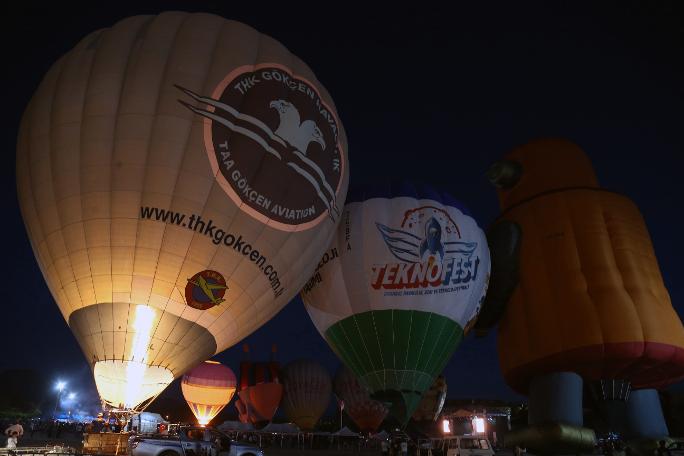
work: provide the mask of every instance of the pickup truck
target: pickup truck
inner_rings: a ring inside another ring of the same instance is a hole
[[[461,436],[455,436],[422,440],[419,440],[419,455],[460,456],[495,456],[495,452],[486,436],[479,436],[475,435]]]
[[[228,436],[217,430],[198,427],[180,427],[177,434],[171,435],[156,434],[152,435],[137,435],[130,438],[128,443],[129,447],[129,455],[134,456],[264,456],[262,449],[252,444],[233,441]]]

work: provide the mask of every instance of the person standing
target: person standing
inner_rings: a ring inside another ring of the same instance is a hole
[[[671,452],[669,448],[667,448],[667,445],[665,440],[659,440],[659,445],[655,451],[656,452],[654,452],[656,456],[671,456]]]
[[[381,441],[381,447],[382,455],[384,456],[388,456],[389,450],[389,445],[386,439],[385,439]]]
[[[10,426],[6,429],[4,433],[8,436],[7,445],[6,447],[9,449],[15,449],[18,443],[18,439],[22,436],[24,432],[23,427],[20,422],[18,422]]]
[[[13,432],[8,435],[6,447],[8,449],[16,449],[17,447],[18,438],[18,434],[15,432]]]

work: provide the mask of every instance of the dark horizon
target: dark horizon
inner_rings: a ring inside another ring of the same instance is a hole
[[[123,2],[105,7],[85,6],[76,12],[39,10],[26,4],[5,16],[2,41],[6,64],[3,144],[8,165],[3,168],[4,236],[10,241],[2,267],[6,286],[5,338],[8,349],[0,362],[0,369],[27,368],[38,370],[51,379],[66,378],[94,396],[95,391],[88,365],[49,293],[29,245],[17,203],[14,163],[18,125],[27,102],[48,68],[86,34],[131,15],[156,13],[167,10],[206,11],[243,22],[277,39],[307,63],[332,95],[348,136],[352,183],[369,182],[378,176],[425,181],[448,191],[467,206],[484,229],[499,213],[496,193],[483,175],[490,164],[512,148],[538,137],[561,136],[578,143],[591,159],[602,186],[629,196],[640,208],[648,226],[666,286],[680,318],[684,315],[684,287],[679,279],[684,243],[676,222],[681,201],[676,187],[684,161],[684,83],[684,15],[678,2],[571,5],[532,4],[488,7],[459,4],[453,13],[393,8],[392,12],[361,10],[298,13],[206,3],[173,1],[138,4]],[[254,360],[269,358],[271,345],[277,344],[280,364],[304,357],[318,360],[333,374],[340,363],[312,324],[298,296],[275,317],[246,339]],[[445,369],[450,398],[497,398],[514,401],[525,399],[506,386],[498,366],[494,331],[482,339],[467,336]],[[237,371],[243,348],[240,343],[213,357]],[[177,380],[161,397],[178,395]],[[684,382],[670,388],[684,389]]]

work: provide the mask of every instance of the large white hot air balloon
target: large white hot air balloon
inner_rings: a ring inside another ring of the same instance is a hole
[[[236,343],[266,322],[296,294],[313,270],[336,229],[349,178],[345,135],[331,98],[309,68],[278,42],[245,25],[213,15],[174,12],[153,16],[135,16],[89,35],[52,66],[25,111],[18,140],[17,176],[20,207],[35,255],[54,298],[90,363],[103,404],[115,408],[139,410],[185,370]]]
[[[317,271],[301,293],[306,308],[316,327],[345,365],[350,368],[375,399],[391,406],[389,414],[404,426],[420,402],[424,392],[430,387],[476,320],[488,286],[490,270],[490,253],[485,235],[464,206],[447,194],[429,186],[400,183],[381,182],[374,186],[363,187],[351,192],[343,213],[343,220],[329,251],[323,257]]]

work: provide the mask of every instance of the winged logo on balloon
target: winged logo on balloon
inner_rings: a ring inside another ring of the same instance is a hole
[[[383,224],[376,222],[377,227],[391,253],[398,259],[411,263],[420,262],[430,256],[439,255],[441,261],[460,255],[470,258],[477,248],[477,242],[457,241],[448,241],[442,240],[442,226],[436,218],[430,217],[424,224],[423,237],[407,231],[389,227]]]

